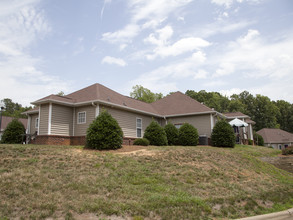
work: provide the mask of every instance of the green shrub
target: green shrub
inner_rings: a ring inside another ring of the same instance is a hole
[[[86,144],[85,148],[102,150],[115,149],[121,148],[123,141],[123,133],[117,121],[106,111],[102,111],[98,117],[92,122],[87,130],[86,140]]]
[[[285,155],[292,155],[293,153],[293,145],[291,146],[290,146],[282,150],[282,154]]]
[[[179,129],[178,143],[183,146],[195,146],[198,144],[199,138],[198,132],[196,128],[190,124],[186,123],[184,123]]]
[[[18,144],[22,143],[24,139],[25,129],[24,125],[19,121],[17,119],[13,119],[7,126],[3,133],[1,143],[10,144]]]
[[[260,146],[264,146],[264,140],[262,136],[256,133],[252,134],[254,135],[254,141],[256,145]]]
[[[179,132],[177,128],[172,123],[168,123],[164,128],[164,130],[165,130],[168,142],[168,145],[174,145],[178,144],[178,140]]]
[[[248,140],[248,145],[253,145],[253,140],[249,139]]]
[[[161,127],[156,121],[152,120],[152,121],[146,129],[144,134],[144,138],[148,139],[151,145],[160,146],[165,146],[168,144],[167,139],[167,137],[164,128]]]
[[[144,138],[139,138],[135,140],[133,144],[136,145],[144,146],[148,146],[150,143],[148,139]]]
[[[233,128],[232,127],[228,122],[224,120],[221,120],[217,122],[213,129],[211,137],[212,143],[213,146],[222,147],[234,147],[235,145],[236,140]]]

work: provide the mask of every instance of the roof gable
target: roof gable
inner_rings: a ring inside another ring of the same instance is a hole
[[[163,98],[151,104],[155,109],[163,115],[169,116],[172,115],[190,114],[197,113],[211,112],[215,110],[213,110],[184,94],[180,92],[176,92]]]
[[[268,128],[264,128],[257,132],[257,133],[263,137],[265,143],[284,143],[293,142],[293,134],[286,131],[280,129]]]

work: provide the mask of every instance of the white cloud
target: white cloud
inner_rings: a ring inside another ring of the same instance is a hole
[[[241,3],[245,1],[251,3],[258,3],[263,0],[211,0],[212,3],[222,6],[225,6],[226,8],[230,8],[233,3],[238,2],[236,3]]]
[[[126,66],[127,64],[123,59],[119,58],[117,58],[109,56],[105,56],[101,62],[102,64],[106,63],[107,64],[115,64],[121,66]]]
[[[65,93],[69,85],[68,82],[61,81],[58,77],[49,75],[41,71],[40,67],[44,65],[44,61],[42,59],[34,57],[29,53],[31,46],[51,32],[51,28],[47,21],[43,12],[36,9],[35,7],[39,2],[39,0],[26,0],[22,1],[0,1],[0,54],[1,58],[0,63],[0,75],[1,79],[0,83],[1,91],[1,95],[0,99],[6,98],[10,98],[14,101],[26,105],[35,99],[38,99],[51,93],[56,93],[62,89]]]
[[[202,79],[207,78],[208,74],[205,70],[200,68],[204,64],[206,60],[206,54],[200,51],[193,53],[191,57],[186,58],[165,66],[160,67],[150,72],[145,73],[140,76],[136,79],[131,82],[134,85],[139,84],[143,84],[149,86],[146,88],[150,88],[154,87],[153,85],[167,84],[171,83],[173,85],[170,79],[177,80],[184,79],[190,77],[197,79]],[[174,91],[174,89],[170,89],[169,91]]]
[[[170,56],[176,56],[184,53],[194,51],[194,50],[198,50],[201,48],[209,46],[210,44],[209,42],[200,38],[193,37],[183,38],[179,40],[173,44],[171,44],[170,40],[173,34],[173,28],[169,25],[168,25],[163,28],[158,30],[154,33],[150,34],[146,39],[145,37],[144,42],[152,44],[156,46],[152,53],[151,54],[147,54],[147,59],[152,60],[156,58],[158,56],[162,57],[162,58]]]
[[[131,40],[139,34],[141,30],[148,28],[155,28],[165,20],[169,15],[169,14],[173,13],[178,9],[192,2],[192,0],[128,0],[128,6],[130,10],[131,15],[130,22],[123,28],[117,31],[104,33],[102,36],[102,39],[111,43],[120,43],[131,42]],[[140,24],[143,20],[143,24],[141,26]]]
[[[169,56],[175,56],[180,55],[184,53],[189,52],[196,50],[198,50],[201,48],[209,46],[210,44],[209,42],[204,40],[200,38],[188,37],[190,38],[184,38],[179,40],[173,44],[168,46],[160,46],[156,48],[152,54],[147,55],[147,58],[151,60],[157,58],[155,57],[159,56],[163,58]]]

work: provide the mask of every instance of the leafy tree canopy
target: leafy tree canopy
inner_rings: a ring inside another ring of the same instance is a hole
[[[131,97],[136,99],[142,101],[149,103],[151,103],[164,97],[162,93],[154,93],[149,90],[150,89],[144,88],[144,87],[140,85],[135,85],[137,86],[132,87],[133,91],[130,94]]]
[[[32,107],[22,107],[22,105],[18,103],[13,102],[11,99],[7,98],[6,98],[2,100],[1,100],[4,104],[4,109],[2,113],[3,116],[8,116],[16,118],[26,118],[26,116],[22,114],[20,114],[28,110],[32,109]]]

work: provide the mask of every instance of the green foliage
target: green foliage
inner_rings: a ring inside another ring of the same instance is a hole
[[[292,155],[293,153],[293,146],[290,146],[282,150],[282,154],[285,155]]]
[[[199,138],[198,132],[197,129],[190,124],[186,123],[184,123],[179,129],[178,143],[183,146],[195,146],[198,144]]]
[[[213,146],[222,147],[234,147],[235,145],[235,136],[234,131],[232,127],[228,122],[224,120],[221,120],[217,122],[213,129],[211,137],[212,143]]]
[[[123,133],[117,121],[106,111],[102,111],[98,117],[91,123],[87,131],[86,140],[86,144],[85,148],[102,150],[115,149],[121,148],[123,140]]]
[[[148,146],[150,143],[148,139],[144,138],[139,138],[135,140],[133,144],[135,145],[144,146]]]
[[[254,132],[253,137],[254,135],[254,141],[256,145],[260,146],[264,146],[264,140],[262,136]]]
[[[165,130],[167,136],[168,144],[169,145],[174,145],[178,144],[178,139],[179,133],[178,129],[173,125],[175,124],[169,123],[164,127],[164,131]]]
[[[17,118],[27,118],[27,116],[22,114],[20,114],[28,110],[32,109],[32,107],[22,107],[22,105],[18,103],[14,103],[11,99],[7,98],[6,98],[2,100],[1,100],[4,104],[4,111],[2,113],[3,116],[7,116]]]
[[[253,145],[253,140],[249,139],[248,140],[248,145]]]
[[[293,132],[293,105],[283,100],[279,100],[275,102],[270,100],[267,96],[258,95],[254,96],[247,91],[244,91],[239,94],[234,94],[229,97],[224,96],[217,92],[207,92],[203,90],[196,92],[192,90],[187,90],[185,94],[215,110],[221,112],[241,112],[251,117],[252,120],[256,122],[254,126],[254,130],[259,130],[263,128],[280,128],[284,130],[289,132]]]
[[[21,144],[24,138],[25,130],[24,126],[21,122],[16,119],[13,119],[7,126],[3,133],[1,143],[12,144]]]
[[[144,138],[148,139],[149,140],[151,145],[160,146],[166,146],[168,143],[166,133],[164,129],[156,121],[152,120],[152,121],[146,129],[144,134]]]
[[[164,97],[162,93],[154,93],[149,90],[150,89],[144,88],[144,87],[140,85],[135,85],[137,86],[132,87],[133,91],[130,94],[131,97],[136,99],[142,101],[149,103],[151,103]]]

